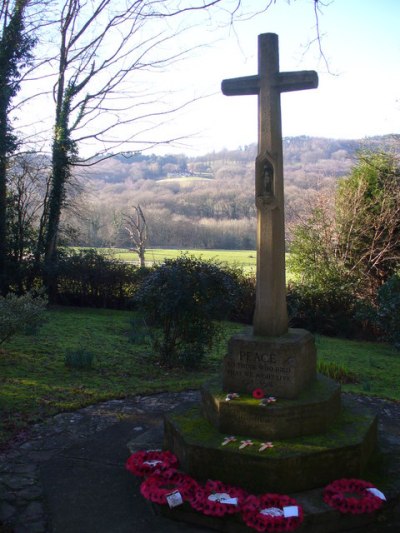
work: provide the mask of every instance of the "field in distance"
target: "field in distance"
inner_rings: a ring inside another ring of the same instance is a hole
[[[248,271],[255,271],[256,265],[256,250],[217,250],[195,249],[184,250],[174,249],[147,249],[145,256],[145,260],[147,264],[161,263],[166,259],[174,259],[178,257],[183,253],[187,253],[203,260],[217,260],[225,263],[231,266],[239,266]],[[138,263],[138,254],[127,249],[115,249],[103,249],[105,253],[109,254],[118,259],[128,262]]]

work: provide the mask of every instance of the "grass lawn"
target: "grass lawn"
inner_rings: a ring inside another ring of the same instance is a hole
[[[147,249],[145,257],[146,261],[153,263],[161,263],[166,259],[174,259],[185,252],[205,260],[217,260],[232,265],[242,266],[246,268],[251,266],[255,271],[256,263],[256,250],[220,250],[192,249],[188,250],[170,249]],[[138,261],[137,254],[126,249],[114,249],[110,251],[115,258],[125,261]]]
[[[187,253],[203,260],[217,260],[230,266],[235,266],[240,267],[247,273],[256,273],[256,250],[239,250],[195,249],[156,249],[150,248],[146,250],[145,258],[146,264],[162,263],[166,259],[175,259],[183,253]],[[120,248],[98,248],[97,250],[102,252],[118,260],[139,264],[138,255],[128,249]],[[286,275],[287,281],[293,281],[293,277],[290,272],[286,268]],[[289,254],[286,254],[286,260],[287,258]],[[78,250],[77,246],[75,249]]]
[[[225,352],[227,337],[243,329],[239,324],[224,323],[224,334],[221,341],[207,360],[203,368],[195,372],[166,370],[157,365],[148,346],[133,344],[129,338],[131,312],[74,308],[56,308],[47,312],[47,321],[36,335],[19,335],[3,346],[0,355],[0,445],[29,423],[64,410],[70,410],[111,398],[118,398],[139,393],[196,388],[206,379],[211,377],[219,371],[221,360]],[[400,401],[400,390],[398,386],[400,375],[400,354],[385,344],[348,341],[317,336],[317,345],[320,359],[344,366],[357,376],[357,383],[343,386],[343,390],[375,395]],[[65,351],[85,348],[94,352],[96,358],[92,369],[84,370],[66,368],[64,363]]]

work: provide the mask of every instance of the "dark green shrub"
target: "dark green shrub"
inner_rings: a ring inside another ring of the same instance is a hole
[[[237,267],[223,266],[224,271],[232,277],[236,286],[237,295],[237,299],[234,306],[233,306],[229,315],[229,320],[241,323],[252,324],[255,306],[256,286],[256,282],[255,275],[249,275],[243,272],[242,268]]]
[[[65,354],[64,362],[66,367],[77,369],[88,369],[92,368],[92,365],[95,357],[94,353],[84,348],[73,350],[68,350]]]
[[[400,349],[400,275],[398,274],[391,277],[387,282],[382,285],[378,291],[377,302],[376,321],[377,325],[383,333],[384,339],[393,344],[398,349]]]
[[[295,327],[304,328],[310,331],[332,336],[352,337],[359,334],[361,330],[361,325],[356,316],[357,302],[351,292],[345,287],[339,285],[335,286],[327,287],[296,284],[289,287],[287,300],[288,304],[288,309],[291,327]]]
[[[44,313],[47,306],[47,300],[42,294],[36,295],[29,292],[21,296],[10,293],[5,297],[0,296],[0,344],[8,340],[17,333],[24,332],[28,333],[34,331],[44,323]]]
[[[152,343],[158,355],[161,364],[172,367],[177,366],[193,368],[199,365],[207,351],[211,348],[219,327],[215,320],[225,319],[229,314],[238,297],[237,285],[233,276],[225,271],[217,264],[203,261],[192,256],[184,255],[176,259],[167,261],[144,279],[134,298],[135,307],[140,311],[147,324],[156,328]]]
[[[93,249],[76,251],[69,250],[60,254],[57,265],[58,293],[58,303],[65,305],[85,306],[89,307],[124,308],[128,307],[130,300],[141,281],[148,273],[149,269],[142,269],[130,264],[107,257]]]

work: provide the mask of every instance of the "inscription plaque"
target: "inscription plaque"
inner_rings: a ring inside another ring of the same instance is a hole
[[[255,337],[251,335],[237,335],[232,337],[229,343],[227,355],[224,360],[223,383],[223,389],[227,392],[243,392],[250,393],[256,388],[263,388],[267,394],[289,399],[294,398],[316,378],[316,351],[313,337],[308,331],[297,329],[290,329],[286,335],[274,338]]]

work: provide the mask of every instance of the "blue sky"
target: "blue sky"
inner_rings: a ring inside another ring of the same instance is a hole
[[[282,119],[284,136],[306,135],[339,138],[356,138],[400,132],[400,0],[333,0],[325,3],[319,16],[322,49],[328,63],[329,72],[315,41],[316,31],[312,0],[279,0],[266,11],[247,21],[235,23],[234,28],[221,28],[217,42],[185,62],[184,66],[170,73],[193,94],[218,93],[208,99],[200,101],[173,123],[179,131],[199,131],[199,135],[185,142],[184,150],[194,154],[224,148],[231,148],[257,141],[257,98],[253,96],[226,97],[219,93],[221,79],[256,74],[257,66],[257,34],[270,32],[279,34],[280,48],[280,69],[284,71],[313,69],[319,73],[319,89],[282,94]],[[249,8],[260,5],[262,0],[251,0],[246,3]]]
[[[134,70],[127,86],[132,91],[122,94],[128,106],[149,95],[150,104],[145,110],[155,111],[153,105],[164,105],[164,101],[178,107],[187,100],[198,99],[194,104],[184,107],[177,115],[146,119],[123,126],[115,134],[114,140],[126,143],[117,149],[134,150],[140,146],[125,141],[141,130],[154,141],[183,137],[181,143],[157,147],[156,153],[180,152],[195,155],[225,148],[232,149],[257,141],[257,96],[226,97],[219,91],[222,79],[257,74],[257,35],[269,32],[279,34],[281,71],[316,70],[319,77],[319,88],[311,90],[282,94],[282,123],[284,136],[302,135],[353,139],[400,132],[400,0],[323,0],[319,21],[322,48],[326,61],[321,56],[316,38],[317,34],[313,0],[242,0],[242,17],[232,25],[227,24],[227,15],[218,10],[209,12],[199,11],[169,20],[156,20],[146,33],[135,35],[139,42],[151,32],[162,35],[166,28],[174,37],[165,45],[154,49],[155,57],[192,49],[184,61],[174,62],[156,73]],[[54,104],[49,91],[27,105],[29,112],[22,112],[18,124],[36,141],[42,139],[43,149],[49,148],[54,120]],[[40,92],[55,83],[56,63],[47,62],[48,68],[53,70],[53,78],[38,78],[37,87],[28,82],[19,96]],[[80,143],[80,154],[89,156],[98,150],[98,143],[88,140],[86,146]],[[59,52],[51,48],[58,41],[56,32],[41,48],[50,47],[50,56]],[[266,12],[245,18],[243,12],[253,13],[272,1]],[[235,6],[238,0],[225,0],[219,6]],[[107,112],[98,115],[101,121],[107,121]],[[179,27],[190,29],[179,34]],[[102,145],[101,149],[108,150],[109,146]]]

